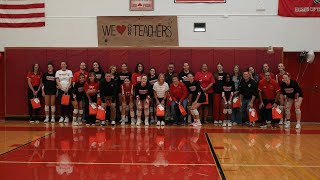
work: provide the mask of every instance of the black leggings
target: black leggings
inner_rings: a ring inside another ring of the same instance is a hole
[[[86,107],[86,111],[88,112],[88,118],[86,120],[86,124],[95,124],[96,119],[96,115],[89,115],[89,103]],[[93,95],[95,96],[90,96],[92,103],[97,103],[97,95]]]
[[[64,93],[65,92],[59,89],[58,92],[58,96],[60,107],[60,111],[61,117],[66,117],[70,116],[71,107],[70,102],[69,100],[69,105],[61,105],[61,102],[62,96]],[[72,96],[72,91],[70,88],[68,91],[68,95]]]
[[[263,99],[264,106],[261,110],[260,108],[261,115],[263,119],[262,120],[263,123],[266,123],[265,120],[273,122],[271,123],[274,124],[278,122],[278,120],[273,119],[272,116],[272,108],[266,109],[267,104],[271,103],[269,104],[273,105],[275,101],[273,100],[269,100]]]
[[[32,105],[30,100],[34,98],[34,96],[32,91],[29,87],[28,90],[28,108],[30,120],[39,120],[39,113],[41,108],[33,109]],[[42,93],[41,90],[41,88],[37,95],[38,98],[40,99]],[[38,90],[39,86],[33,86],[34,90]],[[33,112],[35,116],[33,118]]]

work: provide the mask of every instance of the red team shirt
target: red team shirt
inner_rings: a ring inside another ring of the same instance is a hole
[[[170,95],[173,101],[176,102],[178,98],[179,100],[180,98],[180,102],[181,102],[188,97],[188,90],[184,84],[183,82],[179,82],[178,86],[176,88],[173,83],[170,86]]]
[[[260,73],[259,75],[259,79],[260,81],[264,79],[265,78],[265,74],[264,73]],[[271,71],[270,74],[271,79],[274,79],[275,81],[275,76]]]
[[[280,86],[283,81],[282,82],[283,78],[283,75],[287,75],[289,76],[291,75],[287,72],[286,72],[282,75],[283,74],[278,73],[276,76],[276,81],[278,82],[279,86]]]
[[[86,81],[88,77],[88,72],[87,71],[81,72],[80,70],[76,72],[75,71],[73,78],[72,77],[72,82],[78,82],[79,78],[79,76],[81,73],[84,74],[85,78]]]
[[[215,84],[215,79],[212,73],[210,72],[197,72],[195,76],[195,80],[199,81],[200,82],[200,86],[203,88],[204,88],[208,87],[211,83]],[[205,93],[213,93],[213,89],[212,87]]]
[[[26,75],[28,76],[26,77],[31,79],[31,82],[32,86],[39,86],[41,81],[42,75],[42,73],[36,74],[34,72],[30,72]]]
[[[121,92],[123,96],[124,94],[126,98],[134,96],[133,95],[133,85],[131,84],[130,83],[129,87],[126,87],[123,83],[121,86]]]
[[[93,90],[94,89],[98,91],[99,89],[99,82],[86,82],[84,86],[84,90],[86,91],[90,89],[91,90]],[[95,94],[88,94],[91,96],[97,95]]]
[[[142,78],[143,74],[137,73],[133,73],[132,76],[132,85],[135,86],[139,83],[140,83]]]
[[[268,82],[264,79],[259,82],[258,90],[262,92],[262,99],[270,100],[274,100],[276,98],[276,94],[279,90],[280,92],[280,88],[278,84],[274,79],[270,79],[270,82]]]

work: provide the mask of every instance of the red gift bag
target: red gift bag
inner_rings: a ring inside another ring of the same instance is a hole
[[[272,118],[275,119],[281,119],[282,117],[282,111],[278,108],[272,108]]]
[[[238,97],[237,97],[233,98],[233,100],[232,107],[235,108],[240,108],[240,98]]]
[[[70,99],[70,95],[67,94],[63,94],[61,100],[61,105],[69,105]]]
[[[181,116],[186,116],[187,114],[186,110],[184,108],[180,103],[178,106],[181,114],[183,115]]]
[[[165,109],[163,105],[158,105],[156,109],[156,116],[160,117],[164,117],[165,115]]]
[[[254,122],[258,120],[258,115],[255,109],[254,108],[250,108],[249,111],[249,118],[250,122]]]
[[[96,119],[103,121],[105,120],[106,116],[106,111],[100,106],[99,105],[97,112]]]
[[[91,103],[89,106],[89,115],[96,115],[98,110],[97,104],[95,103]]]
[[[271,109],[272,108],[272,104],[270,103],[269,102],[266,106],[266,109]]]
[[[208,95],[209,94],[205,94],[206,98],[206,102],[202,103],[205,105],[208,105],[209,104]]]
[[[37,99],[36,95],[33,99],[30,99],[31,104],[33,109],[37,109],[41,107],[40,101],[38,97]]]

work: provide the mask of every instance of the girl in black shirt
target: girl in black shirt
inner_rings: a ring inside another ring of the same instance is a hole
[[[57,92],[55,75],[54,68],[52,63],[48,63],[47,68],[48,68],[48,72],[44,73],[42,77],[42,82],[43,84],[42,91],[43,89],[42,94],[45,98],[45,112],[46,118],[44,121],[45,123],[49,122],[50,107],[51,105],[51,122],[54,123],[55,121],[55,109],[56,111],[55,104],[56,94]]]
[[[92,72],[94,72],[96,75],[96,79],[100,81],[100,80],[104,78],[105,74],[100,65],[96,60],[94,63],[93,61],[93,69],[90,70],[89,73]]]
[[[206,98],[205,94],[202,89],[199,82],[194,80],[194,75],[193,73],[189,73],[188,76],[189,82],[187,85],[187,86],[189,93],[189,104],[191,104],[190,112],[194,119],[194,123],[190,124],[193,126],[201,126],[201,123],[199,113],[197,109],[202,105],[202,103],[206,102]]]
[[[136,101],[137,111],[137,121],[136,125],[139,126],[140,126],[141,123],[142,107],[144,108],[145,121],[145,125],[148,126],[149,124],[149,120],[148,122],[149,117],[150,99],[150,94],[154,92],[153,91],[150,84],[148,83],[147,76],[145,75],[143,75],[140,83],[137,84],[135,88]]]
[[[73,115],[73,120],[72,124],[76,126],[76,125],[80,125],[82,124],[82,120],[84,101],[85,93],[84,88],[85,80],[85,76],[84,74],[80,74],[78,78],[78,82],[75,83],[73,89],[71,98],[72,104],[74,108]]]
[[[151,67],[149,71],[148,77],[148,81],[151,86],[152,90],[153,89],[153,85],[158,81],[158,76],[156,74],[156,69],[153,67]],[[154,123],[154,118],[155,120],[154,115],[155,117],[154,111],[155,113],[154,106],[154,101],[155,103],[154,97],[154,93],[151,93],[150,96],[151,97],[150,100],[150,116],[151,124]]]
[[[223,102],[222,102],[224,109],[223,108],[223,113],[225,116],[225,120],[224,118],[223,125],[224,127],[228,125],[230,127],[232,126],[231,119],[232,109],[232,105],[231,105],[233,94],[235,90],[234,80],[233,82],[231,79],[231,78],[230,74],[226,74],[226,80],[223,84],[222,89],[222,96]]]
[[[286,116],[287,122],[285,126],[286,128],[290,128],[290,120],[291,116],[290,111],[293,104],[294,103],[295,110],[297,123],[296,125],[296,129],[300,129],[301,127],[300,120],[301,122],[301,110],[300,108],[302,103],[303,97],[302,91],[297,82],[298,81],[292,80],[291,80],[289,76],[286,74],[284,75],[283,76],[283,81],[281,85],[281,89],[283,93],[283,95],[287,96],[287,101],[285,109]]]

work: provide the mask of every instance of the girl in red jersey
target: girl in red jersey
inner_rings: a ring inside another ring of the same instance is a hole
[[[55,121],[55,113],[56,107],[55,109],[56,92],[57,94],[56,82],[53,64],[49,63],[48,62],[47,69],[48,67],[48,72],[44,73],[42,79],[43,86],[42,89],[42,94],[45,98],[45,112],[46,118],[44,121],[45,123],[49,122],[49,118],[50,110],[51,109],[51,123],[54,123]],[[50,107],[51,105],[51,108],[48,108]]]
[[[76,126],[77,125],[81,125],[82,123],[82,119],[84,103],[84,98],[85,94],[84,90],[85,78],[85,74],[80,74],[77,78],[78,80],[74,85],[71,98],[72,104],[74,108],[73,115],[73,120],[72,124]]]
[[[266,63],[264,63],[263,66],[262,71],[259,75],[259,80],[263,80],[265,77],[265,73],[268,72],[270,72],[270,77],[272,78],[270,79],[275,79],[275,75],[271,72],[270,71],[270,68],[268,64]]]
[[[129,78],[125,78],[124,81],[124,82],[121,86],[121,94],[122,98],[121,103],[122,101],[121,121],[121,125],[125,125],[126,114],[127,115],[128,115],[128,111],[126,111],[126,106],[129,105],[130,114],[131,120],[131,122],[135,122],[134,115],[135,117],[134,110],[133,93],[133,86]]]
[[[283,75],[287,75],[290,76],[290,74],[289,73],[285,71],[285,67],[283,63],[279,63],[278,66],[279,73],[276,76],[276,80],[278,83],[280,87],[283,80]],[[285,98],[282,92],[280,92],[279,100],[280,104],[279,108],[280,108],[281,111],[285,110],[284,109],[284,104],[285,106],[284,100]],[[279,124],[279,125],[286,124],[286,120],[285,122],[283,122],[283,118],[281,118]]]
[[[123,81],[127,78],[129,78],[130,82],[131,80],[131,76],[132,76],[131,72],[128,71],[128,67],[126,63],[122,63],[121,66],[121,71],[119,73],[119,88],[121,88],[121,85],[125,82]],[[121,99],[122,101],[122,96],[121,89],[118,93],[118,99],[119,103],[121,106],[120,105],[119,109],[122,114],[122,104]],[[129,110],[129,107],[126,106],[124,110],[125,112]],[[128,116],[126,116],[125,122],[128,122]]]
[[[34,109],[33,108],[30,100],[34,98],[34,97],[38,97],[39,98],[41,94],[41,82],[42,74],[40,71],[40,69],[39,64],[33,64],[32,69],[27,75],[28,91],[28,101],[29,119],[30,123],[34,123],[35,120],[37,124],[38,122],[39,124],[39,116],[40,108]],[[35,116],[32,115],[35,114]]]
[[[89,101],[89,105],[91,105],[93,103],[97,104],[97,96],[99,88],[99,82],[94,72],[90,72],[89,75],[88,82],[85,83],[84,88],[87,97]],[[96,117],[95,115],[89,115],[87,120],[86,123],[87,126],[91,125],[93,126],[95,125]],[[87,112],[90,112],[89,111],[89,106],[87,106]],[[90,113],[86,113],[88,114]]]
[[[134,87],[139,83],[140,83],[144,72],[144,65],[142,63],[138,63],[136,66],[135,71],[136,72],[132,74],[132,79],[131,81]]]
[[[195,80],[199,81],[202,89],[207,95],[208,93],[208,99],[209,103],[200,107],[199,111],[200,113],[200,115],[201,119],[203,115],[203,120],[206,125],[207,123],[209,105],[211,105],[213,100],[213,88],[212,88],[215,83],[215,80],[213,74],[210,72],[208,72],[208,68],[207,64],[203,64],[201,69],[203,70],[201,71],[196,73],[195,78]]]
[[[225,78],[226,74],[223,70],[223,65],[220,63],[218,63],[217,66],[217,71],[218,72],[214,73],[215,80],[214,91],[214,103],[213,107],[214,111],[214,124],[222,124],[223,114],[223,107],[221,106],[222,100],[221,98],[222,94],[222,88],[224,81],[225,83]]]

